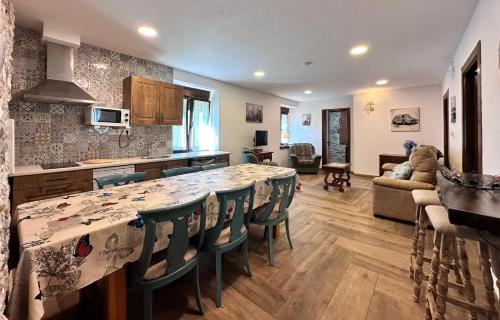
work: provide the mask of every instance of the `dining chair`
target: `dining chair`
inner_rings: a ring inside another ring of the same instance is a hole
[[[199,264],[198,255],[204,238],[206,218],[205,201],[209,194],[207,193],[202,196],[188,203],[172,207],[151,209],[137,212],[143,221],[145,228],[144,245],[138,261],[132,266],[132,284],[142,292],[144,301],[144,319],[148,320],[152,319],[153,290],[172,282],[191,271],[194,291],[199,313],[203,314],[204,310],[201,300],[199,281]],[[170,239],[167,249],[153,255],[154,246],[157,239],[156,224],[167,221],[171,222],[173,227],[171,235],[164,235]],[[199,230],[194,246],[188,237],[188,222],[193,214],[200,217]]]
[[[184,167],[168,169],[162,171],[164,177],[171,177],[185,174],[198,172],[202,170],[201,166],[192,166],[188,167]]]
[[[216,256],[216,306],[221,307],[221,294],[222,282],[221,278],[222,266],[222,254],[227,252],[241,245],[247,276],[251,276],[248,254],[248,232],[245,223],[247,221],[246,216],[252,211],[255,192],[255,182],[238,188],[216,192],[216,196],[219,204],[218,216],[216,225],[212,228],[206,231],[205,239],[201,250]],[[233,207],[232,219],[226,223],[226,215]],[[245,212],[245,203],[249,203]]]
[[[288,240],[291,249],[293,249],[289,228],[289,220],[288,209],[292,202],[294,195],[296,180],[296,175],[291,176],[274,178],[270,179],[272,187],[271,201],[268,203],[258,208],[254,209],[250,218],[250,222],[254,224],[265,226],[265,235],[267,235],[268,241],[268,250],[269,264],[273,266],[272,228],[284,221]]]
[[[216,169],[223,168],[228,166],[228,163],[226,162],[221,162],[223,163],[218,163],[205,165],[201,166],[202,170],[204,171]]]
[[[130,174],[115,174],[107,176],[100,177],[94,178],[96,182],[99,189],[103,189],[105,186],[110,185],[117,186],[144,181],[145,177],[145,172],[137,172]]]

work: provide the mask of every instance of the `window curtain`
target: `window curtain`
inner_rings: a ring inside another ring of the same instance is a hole
[[[211,149],[211,137],[212,135],[209,121],[210,119],[210,102],[198,100],[194,100],[193,104],[192,125],[191,130],[190,143],[192,151],[208,150]]]
[[[175,150],[187,150],[187,142],[186,138],[187,130],[187,100],[188,99],[184,98],[183,103],[183,123],[182,125],[178,125],[172,126],[172,149]]]

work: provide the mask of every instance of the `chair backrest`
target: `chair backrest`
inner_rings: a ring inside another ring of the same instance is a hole
[[[117,186],[144,181],[145,177],[145,172],[137,172],[132,174],[115,174],[107,176],[94,178],[96,182],[99,189],[103,189],[105,186],[110,185]]]
[[[296,143],[292,145],[290,149],[290,153],[300,157],[302,156],[307,157],[309,157],[315,154],[315,149],[313,145],[309,143]]]
[[[296,179],[296,173],[292,176],[271,178],[272,191],[271,196],[271,201],[267,204],[265,209],[261,212],[257,218],[258,221],[264,221],[283,218],[286,214],[286,210],[292,203],[295,191]],[[279,201],[279,206],[278,215],[270,219],[271,215],[275,209]]]
[[[170,221],[173,226],[172,233],[164,236],[170,238],[166,253],[167,270],[164,275],[168,275],[182,268],[186,263],[184,257],[189,247],[188,221],[193,214],[200,217],[197,248],[199,250],[203,241],[205,232],[206,218],[205,202],[210,193],[206,193],[200,197],[188,203],[167,208],[161,208],[139,211],[138,213],[144,224],[145,228],[144,245],[136,267],[135,279],[142,279],[151,263],[156,237],[156,225],[161,222]]]
[[[192,166],[190,167],[184,167],[168,169],[162,171],[164,177],[171,177],[180,175],[185,174],[198,172],[202,170],[201,166]]]
[[[227,162],[221,162],[223,163],[218,163],[205,165],[201,166],[201,167],[203,171],[216,169],[226,167],[228,166]]]
[[[253,152],[249,152],[247,153],[243,153],[242,156],[243,163],[249,163],[256,164],[260,164],[260,162],[257,157]]]
[[[234,201],[234,206],[233,215],[230,224],[230,234],[229,243],[233,242],[242,235],[241,231],[242,227],[247,221],[248,214],[252,212],[255,193],[255,181],[245,186],[229,190],[217,191],[216,194],[219,205],[219,211],[216,225],[207,231],[204,246],[210,247],[213,246],[219,237],[224,227],[226,214],[228,210],[228,203]],[[245,212],[245,202],[248,202],[247,210]]]

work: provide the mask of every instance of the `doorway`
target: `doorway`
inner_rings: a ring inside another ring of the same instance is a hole
[[[444,166],[449,168],[450,164],[449,161],[449,89],[448,89],[443,97],[443,123],[444,135],[443,133],[444,139]]]
[[[339,109],[328,109],[322,110],[322,163],[326,164],[331,162],[350,163],[350,152],[351,148],[350,143],[350,108],[343,108]]]
[[[474,171],[478,173],[482,173],[482,121],[481,98],[481,44],[480,40],[462,68],[462,101],[463,105],[462,120],[463,135],[462,158],[462,171],[466,172],[470,172]]]

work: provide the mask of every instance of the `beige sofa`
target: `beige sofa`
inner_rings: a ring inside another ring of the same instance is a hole
[[[382,216],[412,222],[414,222],[415,218],[416,206],[410,191],[418,189],[431,190],[435,189],[436,176],[436,172],[439,167],[437,156],[437,149],[430,146],[421,146],[413,149],[409,161],[413,168],[412,174],[410,180],[402,180],[389,178],[391,173],[396,164],[385,164],[383,168],[385,172],[383,177],[373,178],[372,189],[372,198],[373,214],[376,216]]]

